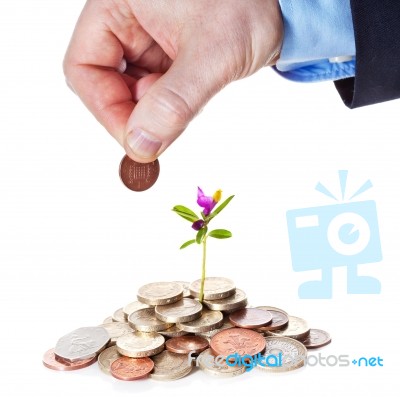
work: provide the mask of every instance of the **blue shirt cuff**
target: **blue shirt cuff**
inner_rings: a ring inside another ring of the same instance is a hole
[[[291,80],[309,82],[314,81],[335,80],[348,77],[353,77],[355,73],[355,45],[353,25],[350,4],[350,0],[279,0],[282,12],[284,25],[284,39],[280,57],[275,68],[281,75]],[[345,62],[341,61],[341,57],[345,57]]]

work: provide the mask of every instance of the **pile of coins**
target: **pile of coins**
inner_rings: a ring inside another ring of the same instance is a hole
[[[281,358],[280,366],[264,365],[255,365],[259,369],[276,372],[293,370],[304,365],[307,355],[307,349],[322,347],[331,342],[330,336],[324,331],[309,328],[305,320],[289,315],[283,310],[269,306],[247,307],[247,298],[245,292],[237,288],[231,280],[221,277],[210,277],[205,280],[203,302],[199,303],[200,279],[190,283],[184,282],[158,282],[145,285],[138,290],[137,300],[119,309],[99,326],[80,328],[71,332],[59,339],[55,347],[46,352],[43,359],[44,366],[54,370],[69,371],[84,368],[98,361],[99,367],[103,372],[121,380],[130,381],[147,377],[158,380],[176,380],[189,374],[196,365],[206,373],[221,377],[237,376],[245,372],[248,366],[238,364],[228,365],[226,358],[237,356],[244,357],[255,357],[260,354],[266,356],[279,354]]]

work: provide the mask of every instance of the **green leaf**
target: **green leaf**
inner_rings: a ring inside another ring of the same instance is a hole
[[[197,244],[200,244],[203,240],[204,237],[207,232],[208,228],[206,227],[201,229],[200,229],[197,234],[196,236],[196,240]]]
[[[232,233],[230,231],[223,229],[215,229],[208,234],[209,237],[211,237],[219,239],[224,239],[232,237]]]
[[[233,198],[235,196],[233,195],[229,197],[220,205],[210,214],[209,219],[211,219],[213,218],[221,212],[229,203]]]
[[[192,244],[196,242],[196,240],[194,239],[187,241],[179,248],[181,249],[185,248]]]
[[[193,211],[186,207],[181,205],[178,205],[172,208],[173,211],[183,218],[193,223],[194,222],[198,220],[199,218]]]

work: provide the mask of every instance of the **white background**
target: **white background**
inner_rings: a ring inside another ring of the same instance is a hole
[[[398,235],[400,194],[398,189],[399,151],[399,101],[350,111],[343,104],[331,83],[304,85],[288,82],[266,68],[247,80],[234,83],[213,99],[180,139],[160,158],[161,174],[157,184],[147,192],[135,193],[126,189],[119,180],[118,167],[124,152],[65,85],[61,64],[73,28],[84,2],[67,0],[49,1],[0,1],[0,7],[0,283],[1,325],[0,394],[4,396],[130,395],[144,392],[148,396],[186,394],[202,389],[204,393],[241,395],[254,392],[276,395],[336,396],[340,394],[358,396],[395,395],[399,385],[398,358],[399,245]],[[167,383],[154,381],[122,382],[102,374],[96,365],[81,371],[65,373],[48,370],[41,363],[43,353],[54,345],[59,337],[77,327],[96,325],[118,308],[135,299],[137,289],[144,283],[163,280],[194,280],[200,276],[200,249],[196,245],[179,252],[180,243],[194,236],[189,224],[170,211],[174,204],[182,204],[195,208],[197,185],[210,194],[220,187],[226,197],[235,193],[235,199],[214,222],[214,226],[230,229],[235,236],[230,240],[209,242],[208,275],[229,277],[247,292],[251,305],[275,305],[306,319],[312,327],[325,329],[332,334],[333,343],[320,351],[322,355],[381,356],[384,367],[308,367],[291,373],[275,375],[254,371],[238,378],[225,380],[211,378],[199,371],[179,381]],[[339,194],[338,169],[349,169],[349,192],[353,192],[367,179],[371,179],[375,187],[359,198],[377,201],[383,256],[381,263],[360,266],[360,273],[377,277],[382,282],[382,294],[368,296],[347,295],[345,268],[334,269],[334,297],[330,300],[300,300],[297,295],[298,284],[319,277],[318,272],[296,273],[292,271],[285,215],[287,210],[335,203],[313,189],[319,180]]]

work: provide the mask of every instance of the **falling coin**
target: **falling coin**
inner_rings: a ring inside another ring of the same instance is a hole
[[[216,355],[226,356],[237,353],[241,356],[248,355],[253,356],[262,352],[265,348],[265,340],[262,335],[252,330],[241,328],[229,328],[231,329],[226,329],[218,333],[211,338],[210,345],[212,352]]]
[[[331,338],[329,334],[325,331],[317,329],[310,329],[310,332],[307,338],[301,341],[306,348],[308,349],[319,348],[327,345],[331,342]]]
[[[189,335],[178,337],[169,339],[165,345],[167,350],[176,353],[183,354],[187,354],[192,353],[197,354],[203,351],[209,347],[208,341],[204,337]]]
[[[236,311],[229,316],[229,320],[236,326],[242,328],[255,328],[261,326],[265,326],[272,322],[272,315],[270,312],[259,309],[251,308],[246,308]]]
[[[58,361],[55,356],[54,352],[54,348],[49,350],[44,354],[43,358],[43,362],[44,366],[50,369],[60,371],[69,371],[78,370],[87,367],[91,365],[96,361],[97,357],[96,355],[90,358],[84,360],[78,361],[72,362],[74,363],[63,361]]]
[[[120,380],[131,381],[144,378],[153,370],[154,364],[152,360],[148,357],[138,358],[124,357],[120,357],[114,361],[111,365],[110,371],[112,376]]]
[[[160,169],[159,161],[157,160],[150,163],[139,163],[133,160],[129,157],[126,154],[121,161],[119,171],[121,180],[127,188],[133,191],[140,192],[144,191],[152,187],[157,180],[159,175]]]

